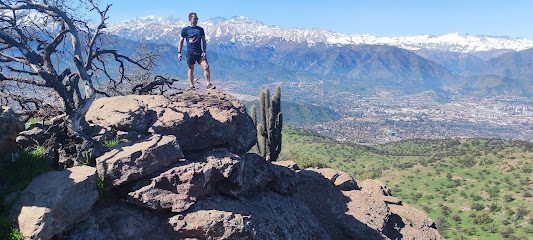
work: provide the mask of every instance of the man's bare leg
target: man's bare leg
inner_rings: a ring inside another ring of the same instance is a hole
[[[210,70],[209,65],[207,61],[208,60],[205,60],[200,63],[204,69],[204,74],[206,81],[206,86],[209,86],[210,82]]]
[[[189,65],[188,70],[188,80],[190,84],[191,87],[195,86],[194,85],[194,63],[193,65]]]

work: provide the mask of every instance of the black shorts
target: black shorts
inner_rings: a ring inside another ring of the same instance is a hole
[[[199,64],[203,61],[207,59],[201,55],[203,54],[201,53],[189,52],[188,51],[186,55],[187,59],[187,64],[189,65],[193,65],[197,62]]]

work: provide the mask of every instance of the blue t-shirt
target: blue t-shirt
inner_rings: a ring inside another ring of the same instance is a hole
[[[202,53],[201,42],[202,37],[206,36],[205,35],[203,28],[197,26],[195,27],[188,26],[188,27],[183,28],[181,32],[181,37],[185,38],[187,42],[187,52],[190,53]]]

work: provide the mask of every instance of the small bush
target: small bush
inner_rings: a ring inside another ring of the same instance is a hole
[[[0,176],[4,177],[8,182],[15,183],[10,186],[6,193],[22,190],[37,176],[43,173],[53,170],[53,169],[47,161],[43,154],[43,146],[38,146],[34,149],[20,150],[17,153],[19,156],[17,160],[8,164],[4,169],[0,169]]]
[[[513,195],[507,194],[503,197],[503,200],[506,202],[510,202],[514,200],[515,199],[511,196]]]
[[[514,234],[514,230],[511,228],[509,227],[505,229],[500,232],[500,235],[504,238],[509,238],[512,234],[513,232]]]
[[[0,239],[13,240],[21,240],[23,239],[21,234],[19,230],[13,226],[13,224],[8,220],[4,217],[0,217]]]
[[[496,212],[500,211],[501,208],[499,207],[497,203],[493,203],[488,206],[489,207],[489,211],[492,212]]]
[[[484,205],[480,203],[475,202],[473,203],[471,208],[476,211],[479,211],[484,209],[485,207]]]
[[[529,214],[529,211],[525,205],[519,205],[516,210],[515,212],[515,216],[517,220],[521,220],[522,219]]]
[[[33,124],[38,122],[42,122],[42,120],[38,118],[33,118],[31,119],[27,122],[25,124],[25,129],[27,129]]]
[[[458,215],[453,215],[452,218],[452,220],[456,222],[460,222],[461,220],[460,216]]]
[[[476,224],[488,224],[493,222],[494,221],[488,214],[484,213],[483,214],[477,215],[477,216],[473,218],[473,223]]]
[[[107,149],[111,149],[120,143],[120,139],[117,138],[119,137],[115,137],[115,138],[110,140],[108,139],[104,140],[103,146],[104,145]]]
[[[488,225],[483,225],[482,230],[487,232],[496,233],[498,232],[498,229],[496,225],[494,224],[486,224]]]

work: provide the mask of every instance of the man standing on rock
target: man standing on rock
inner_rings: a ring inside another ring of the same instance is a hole
[[[205,36],[204,29],[198,26],[197,27],[198,18],[196,13],[190,13],[189,18],[190,26],[182,29],[178,49],[178,57],[181,62],[182,56],[181,51],[183,47],[183,42],[185,38],[187,41],[187,55],[186,53],[188,68],[188,80],[190,84],[189,90],[193,90],[196,89],[194,85],[194,67],[196,62],[200,64],[204,69],[204,74],[206,81],[207,89],[215,89],[215,86],[210,83],[210,72],[209,65],[206,58],[206,41]]]

